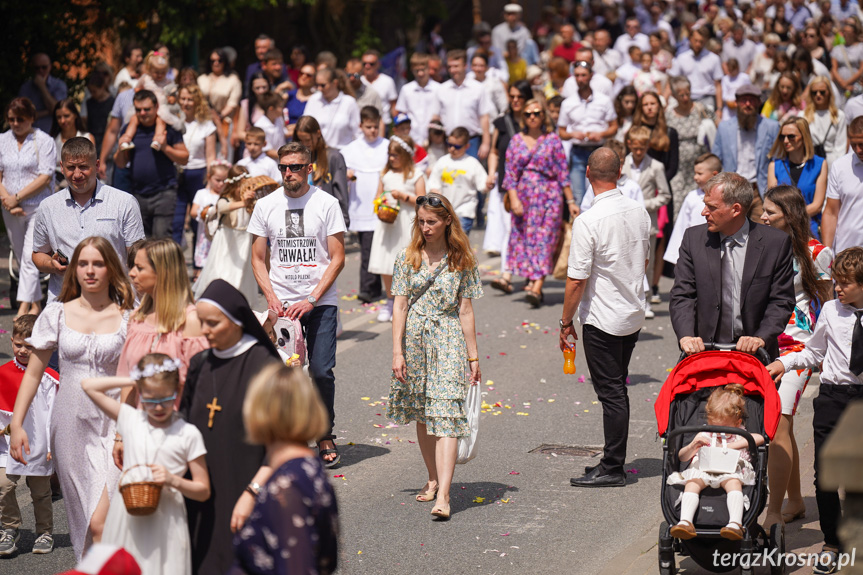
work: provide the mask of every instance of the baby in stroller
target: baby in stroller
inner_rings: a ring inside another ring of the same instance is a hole
[[[680,450],[678,456],[681,462],[692,460],[690,466],[685,471],[672,473],[667,480],[668,485],[686,484],[680,501],[681,507],[679,523],[670,528],[670,536],[685,540],[695,538],[696,532],[693,521],[699,502],[699,495],[705,487],[722,488],[726,491],[729,522],[720,532],[721,537],[738,542],[743,538],[742,522],[744,507],[743,485],[754,485],[756,478],[750,459],[747,441],[742,436],[702,432]],[[746,415],[743,385],[732,384],[717,388],[710,394],[706,407],[707,425],[739,428],[744,429],[743,421]],[[699,459],[699,449],[712,445],[721,446],[737,451],[737,467],[732,473],[717,473],[704,470]],[[764,437],[759,434],[751,434],[757,446],[764,444]]]

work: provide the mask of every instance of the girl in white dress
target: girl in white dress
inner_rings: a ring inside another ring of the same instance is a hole
[[[206,501],[211,495],[205,455],[206,451],[201,433],[196,427],[183,421],[173,410],[179,384],[179,361],[157,352],[143,357],[131,374],[131,378],[118,377],[88,378],[81,382],[83,389],[98,408],[117,422],[117,431],[124,439],[124,469],[119,486],[132,482],[151,481],[162,484],[158,507],[151,515],[133,516],[129,514],[119,493],[113,497],[108,513],[102,542],[123,547],[135,557],[143,573],[150,575],[191,575],[191,550],[184,497],[197,501]],[[138,410],[108,394],[111,389],[136,385],[142,407]],[[191,474],[191,479],[184,479],[187,469]]]
[[[251,265],[251,252],[252,236],[246,231],[250,218],[251,210],[247,208],[247,200],[254,199],[254,190],[242,191],[243,185],[249,173],[245,167],[236,165],[229,169],[223,194],[209,212],[215,211],[215,217],[219,219],[219,227],[213,239],[208,256],[200,275],[192,287],[195,299],[199,298],[212,280],[219,278],[225,280],[240,291],[250,301],[254,301],[258,288]],[[212,218],[214,214],[208,213],[208,219]]]
[[[413,141],[409,137],[403,139],[397,136],[392,136],[388,147],[388,162],[382,173],[378,189],[376,202],[400,208],[397,218],[393,223],[387,223],[378,219],[373,236],[368,271],[375,274],[380,274],[387,293],[387,303],[380,311],[377,319],[382,322],[391,321],[394,300],[391,292],[392,278],[395,261],[399,252],[407,246],[410,240],[415,213],[416,197],[425,195],[425,180],[422,172],[415,169]]]
[[[692,460],[686,471],[671,474],[667,480],[668,485],[685,484],[684,492],[681,497],[680,521],[670,529],[670,534],[677,539],[690,539],[696,536],[693,520],[698,507],[701,491],[706,487],[717,488],[721,487],[726,491],[729,523],[720,530],[721,537],[732,540],[741,540],[743,536],[742,518],[744,509],[743,485],[755,484],[755,474],[751,464],[747,440],[741,436],[701,432],[693,440],[679,451],[678,457],[681,462]],[[707,425],[739,428],[744,429],[743,421],[746,414],[743,386],[738,383],[716,388],[711,394],[706,405]],[[738,451],[737,467],[733,473],[721,474],[713,473],[700,469],[699,448],[713,444],[722,446],[724,440],[727,449]],[[762,445],[765,439],[759,434],[751,434],[757,445]]]
[[[206,222],[209,211],[217,202],[224,190],[228,176],[229,164],[216,162],[210,165],[207,170],[208,174],[206,187],[197,191],[193,199],[190,211],[190,217],[198,221],[194,254],[195,281],[197,279],[207,259],[211,246],[211,240],[206,237]]]

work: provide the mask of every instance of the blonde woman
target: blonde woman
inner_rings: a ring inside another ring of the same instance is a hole
[[[207,340],[203,337],[189,282],[182,248],[170,239],[164,238],[146,241],[137,251],[129,276],[141,300],[129,323],[128,333],[117,370],[117,375],[123,377],[127,376],[145,354],[158,352],[181,360],[179,399],[192,356],[208,347]],[[129,398],[133,393],[133,389],[126,389],[123,396]],[[134,397],[129,402],[134,404]]]
[[[828,174],[826,161],[823,157],[815,155],[814,148],[807,121],[800,117],[791,117],[782,122],[777,139],[770,151],[768,156],[774,160],[768,165],[768,190],[778,185],[791,185],[800,191],[806,204],[806,210],[811,220],[811,230],[813,237],[820,240],[819,228],[821,219],[821,213],[825,200]]]
[[[398,136],[392,136],[388,148],[388,162],[382,173],[377,194],[387,206],[400,207],[396,222],[388,223],[379,220],[374,231],[368,268],[370,273],[380,274],[387,294],[387,304],[381,310],[377,319],[381,322],[392,321],[394,300],[391,292],[393,270],[398,253],[406,247],[411,238],[411,233],[415,212],[414,208],[418,197],[425,195],[425,180],[422,172],[416,169],[413,159],[414,149],[413,141],[408,137],[403,139]]]
[[[243,419],[248,439],[253,444],[266,446],[268,464],[274,471],[257,499],[252,514],[233,542],[236,561],[232,574],[261,572],[256,567],[264,559],[276,566],[276,572],[298,572],[310,570],[320,574],[332,574],[337,568],[339,525],[336,498],[322,462],[308,446],[309,441],[316,441],[328,432],[329,418],[315,386],[300,369],[274,364],[263,369],[250,383],[243,405]],[[292,551],[287,557],[278,551],[291,547]],[[279,518],[292,516],[294,521],[283,521]]]
[[[818,76],[813,79],[807,87],[803,96],[805,108],[799,115],[808,122],[814,148],[816,155],[825,157],[828,168],[837,159],[846,154],[848,150],[846,117],[844,111],[836,107],[834,96],[830,81],[826,76]]]
[[[182,245],[188,209],[197,191],[205,187],[207,167],[216,160],[216,127],[211,118],[211,110],[199,87],[195,85],[186,85],[179,90],[179,104],[185,118],[185,132],[182,137],[189,154],[189,158],[178,180],[177,198],[172,229],[172,235],[175,242]],[[193,219],[191,223],[194,232],[196,232],[197,223]],[[197,234],[193,233],[193,254]]]
[[[418,197],[410,244],[397,256],[391,292],[395,298],[393,317],[393,372],[386,417],[403,424],[416,421],[418,443],[428,472],[428,481],[415,498],[419,502],[436,501],[431,513],[434,517],[446,520],[450,517],[450,489],[456,461],[458,437],[470,435],[464,404],[469,376],[469,385],[477,385],[481,379],[472,300],[483,294],[476,262],[468,239],[450,202],[442,195],[432,193]]]

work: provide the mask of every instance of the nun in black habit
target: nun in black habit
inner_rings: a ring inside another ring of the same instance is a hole
[[[206,447],[211,489],[211,498],[204,502],[186,501],[191,539],[193,572],[200,575],[223,574],[234,564],[232,533],[242,527],[254,507],[256,493],[273,472],[266,464],[265,447],[246,443],[242,412],[247,386],[262,367],[280,360],[277,352],[242,293],[225,281],[218,279],[210,283],[196,304],[203,332],[211,347],[191,359],[180,407],[181,414],[202,433]]]

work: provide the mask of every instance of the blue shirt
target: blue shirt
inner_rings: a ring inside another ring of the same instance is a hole
[[[288,111],[289,115],[289,125],[295,124],[299,118],[303,115],[306,106],[306,102],[300,100],[296,97],[297,89],[292,91],[288,92],[288,98],[285,107]]]
[[[146,127],[139,124],[133,141],[135,148],[129,151],[130,162],[129,166],[131,187],[130,192],[138,195],[149,196],[165,189],[177,186],[177,170],[172,161],[161,151],[157,152],[150,147],[155,133],[155,125]],[[167,130],[166,146],[173,146],[179,143],[183,143],[182,135],[168,125]],[[127,126],[122,126],[120,134],[125,132]]]

